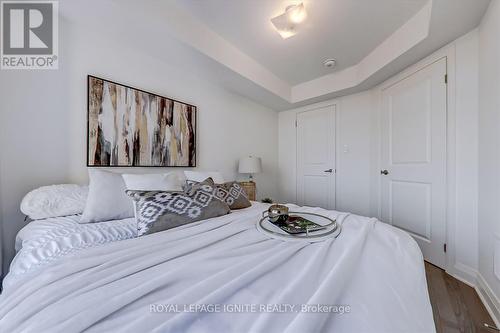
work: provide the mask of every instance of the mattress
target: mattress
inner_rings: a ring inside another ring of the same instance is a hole
[[[255,203],[252,207],[223,216],[186,225],[162,232],[140,237],[133,235],[134,221],[130,219],[94,225],[76,225],[73,217],[35,222],[22,230],[19,236],[20,248],[4,284],[4,290],[0,298],[0,327],[9,332],[106,332],[110,331],[133,332],[381,332],[436,332],[427,290],[422,254],[414,240],[406,233],[374,219],[339,212],[307,207],[292,209],[321,214],[343,221],[340,237],[314,243],[274,239],[256,229],[256,224],[267,205]]]

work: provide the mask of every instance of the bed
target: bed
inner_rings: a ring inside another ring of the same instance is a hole
[[[233,212],[225,216],[193,223],[162,232],[136,238],[135,222],[130,219],[91,224],[77,224],[78,215],[30,222],[18,235],[16,245],[18,252],[3,283],[4,290],[0,298],[0,330],[4,332],[150,332],[398,332],[436,332],[427,290],[422,254],[414,240],[404,232],[374,219],[317,208],[299,208],[304,211],[323,214],[342,222],[342,233],[338,238],[312,243],[305,241],[285,241],[271,238],[256,229],[256,222],[268,205],[254,202],[252,207]]]

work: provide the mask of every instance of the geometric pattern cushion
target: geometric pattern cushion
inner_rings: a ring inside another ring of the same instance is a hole
[[[230,212],[229,206],[220,198],[214,186],[207,182],[202,182],[192,187],[190,193],[182,192],[150,191],[137,191],[127,190],[126,193],[134,200],[136,207],[136,216],[138,236],[154,233],[190,223],[227,214]]]
[[[244,189],[236,182],[227,182],[222,185],[223,189],[227,191],[227,195],[226,195],[224,200],[229,206],[231,210],[246,208],[251,206],[251,202],[250,202]],[[220,185],[216,187],[221,187]]]
[[[245,208],[250,207],[251,203],[248,198],[246,193],[242,187],[238,183],[234,181],[221,184],[215,184],[212,178],[208,178],[201,183],[191,181],[187,181],[186,186],[186,192],[190,192],[192,188],[202,183],[209,184],[214,187],[213,195],[227,203],[231,210]]]

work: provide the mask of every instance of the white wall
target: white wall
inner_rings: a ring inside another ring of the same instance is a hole
[[[478,33],[477,28],[389,80],[389,82],[395,81],[444,56],[447,58],[449,80],[448,91],[448,123],[449,157],[448,180],[450,191],[448,214],[449,218],[447,239],[448,247],[448,271],[474,285],[478,263],[477,175],[478,171],[477,159],[478,153]],[[297,112],[328,104],[336,104],[338,109],[337,120],[337,210],[354,212],[363,215],[379,217],[380,173],[380,133],[379,114],[381,90],[385,83],[370,91],[279,113],[279,184],[280,200],[288,202],[296,202],[296,191],[295,118]],[[344,145],[348,145],[348,152],[344,154]]]
[[[500,1],[492,1],[479,29],[479,93],[479,197],[478,201],[479,225],[479,281],[481,286],[493,301],[491,305],[499,314],[500,310],[500,276],[495,276],[495,265],[500,271],[500,125]]]
[[[279,138],[278,155],[279,153],[278,182],[278,201],[285,203],[297,203],[296,182],[297,149],[296,140],[296,110],[279,112],[279,127],[278,132]]]
[[[91,28],[73,24],[63,20],[60,31],[60,69],[56,71],[0,71],[0,195],[2,199],[0,215],[4,232],[2,243],[4,255],[4,269],[14,255],[14,236],[23,225],[23,217],[19,211],[20,200],[28,191],[42,185],[68,182],[87,183],[86,153],[87,73],[96,75],[190,103],[198,106],[197,160],[199,169],[220,170],[229,180],[238,177],[236,173],[237,159],[248,154],[262,157],[264,171],[256,176],[259,197],[276,197],[277,191],[278,114],[274,111],[225,90],[210,82],[210,78],[198,76],[134,49],[134,44],[124,44],[106,36],[105,31],[95,31]],[[164,172],[165,168],[127,169],[127,172]],[[173,45],[170,52],[177,52]]]
[[[326,105],[336,104],[336,138],[337,142],[336,189],[336,210],[345,211],[367,216],[375,216],[371,209],[371,182],[370,171],[373,166],[371,159],[371,140],[373,133],[373,125],[372,112],[373,104],[371,92],[364,92],[359,94],[351,95],[327,102],[314,104],[309,106],[282,112],[279,113],[279,197],[282,202],[296,202],[296,133],[295,122],[297,113],[305,111]]]
[[[337,180],[336,184],[338,196],[336,201],[338,210],[340,210],[366,216],[376,216],[377,211],[371,211],[371,170],[378,167],[376,161],[372,160],[371,149],[371,142],[373,137],[375,124],[373,121],[373,97],[370,91],[339,98],[339,108],[337,130],[338,147],[337,152]]]
[[[455,141],[456,196],[455,211],[455,266],[463,270],[471,269],[477,271],[478,261],[478,229],[477,208],[478,174],[478,122],[479,92],[478,88],[479,80],[478,64],[479,58],[479,37],[477,29],[455,41],[455,48]]]

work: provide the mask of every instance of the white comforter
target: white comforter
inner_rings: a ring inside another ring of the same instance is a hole
[[[422,255],[416,244],[407,234],[377,220],[351,215],[344,218],[342,234],[337,238],[311,244],[303,241],[288,242],[270,238],[257,230],[255,224],[266,205],[256,204],[251,208],[235,212],[223,217],[203,221],[147,236],[89,246],[43,261],[43,253],[31,258],[24,267],[18,257],[12,268],[18,273],[8,277],[0,302],[0,332],[77,332],[85,330],[96,332],[301,332],[435,332],[434,324],[426,284]],[[304,210],[340,217],[341,213],[309,208]],[[23,245],[18,256],[32,249]]]
[[[61,258],[71,255],[85,249],[99,246],[116,241],[137,237],[137,226],[134,218],[97,223],[90,223],[84,224],[78,223],[80,215],[45,219],[30,222],[17,234],[15,246],[17,253],[10,266],[9,275],[3,280],[3,287],[7,289],[11,281],[15,280],[20,276],[37,273],[38,269]]]

